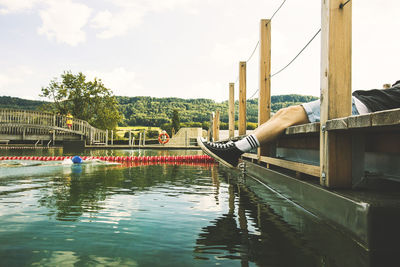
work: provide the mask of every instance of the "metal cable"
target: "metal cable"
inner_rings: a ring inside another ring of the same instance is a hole
[[[340,9],[342,9],[347,3],[351,1],[352,0],[348,0],[344,3],[341,3],[339,6]]]
[[[280,6],[278,8],[273,14],[270,19],[270,22],[273,18],[285,3],[287,1],[285,0],[284,0]]]
[[[277,14],[284,4],[285,4],[286,0],[284,0],[281,4],[275,11],[271,17],[269,22],[268,23],[272,20],[275,15]],[[253,51],[250,56],[247,60],[246,63],[250,61],[259,45],[259,42],[261,41],[258,40],[256,45]],[[238,77],[235,82],[235,85],[238,81],[239,77]]]
[[[308,42],[300,51],[288,64],[281,69],[275,73],[271,75],[270,74],[270,78],[278,74],[284,70],[292,64],[298,57],[308,46],[316,37],[321,31],[321,29],[320,28]]]
[[[256,50],[259,45],[259,41],[257,41],[257,43],[252,53],[248,59],[247,58],[246,63],[250,61]]]
[[[293,63],[299,56],[308,46],[316,37],[321,31],[321,29],[320,28],[308,42],[299,52],[288,64],[278,71],[268,77],[271,78],[276,75],[283,71]],[[258,89],[257,89],[250,98],[250,99],[254,97],[254,95],[260,90]]]

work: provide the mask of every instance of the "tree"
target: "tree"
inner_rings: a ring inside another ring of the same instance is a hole
[[[173,112],[171,121],[172,127],[175,131],[175,133],[177,133],[180,127],[180,124],[179,113],[177,109],[174,109]]]
[[[94,81],[86,81],[86,76],[80,72],[76,76],[69,71],[63,73],[61,76],[61,81],[57,79],[52,80],[48,86],[41,89],[42,94],[40,96],[48,98],[54,102],[46,105],[46,109],[55,113],[66,114],[69,112],[76,118],[88,121],[91,125],[101,129],[114,129],[122,119],[122,115],[119,111],[119,107],[116,99],[111,90],[105,87],[100,79],[94,78]]]

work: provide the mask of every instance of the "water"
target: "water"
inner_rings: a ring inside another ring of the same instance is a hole
[[[0,163],[0,266],[208,266],[214,265],[231,266],[343,266],[326,252],[319,249],[333,240],[342,244],[343,250],[352,253],[355,245],[340,235],[325,229],[326,225],[312,215],[305,212],[268,190],[259,188],[264,196],[262,201],[225,170],[214,164],[146,165],[110,164],[98,161],[79,165],[64,164],[60,162],[4,161]],[[86,151],[85,155],[111,155],[138,155],[139,151]],[[199,151],[140,151],[140,155],[197,154]],[[19,151],[1,152],[8,155],[27,154]],[[58,155],[59,151],[41,152],[50,155]],[[336,236],[324,241],[321,235]]]

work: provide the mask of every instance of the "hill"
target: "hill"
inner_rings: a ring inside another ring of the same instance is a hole
[[[179,113],[180,121],[189,126],[200,126],[209,121],[211,112],[216,111],[218,108],[221,112],[221,126],[225,129],[225,125],[228,121],[228,101],[218,102],[208,99],[192,99],[170,98],[160,98],[140,96],[136,97],[125,97],[117,96],[121,111],[124,115],[124,119],[120,126],[133,126],[137,125],[146,126],[159,126],[170,121],[174,109],[178,109]],[[49,102],[28,100],[14,97],[4,96],[0,96],[0,107],[5,108],[39,110],[40,106]],[[281,108],[297,104],[311,101],[317,99],[317,97],[292,94],[293,95],[279,95],[271,97],[272,107],[272,112],[275,112]],[[247,101],[247,122],[257,123],[258,105],[258,99],[251,99]],[[236,119],[238,115],[238,101],[235,103]]]
[[[49,102],[44,101],[28,100],[16,97],[4,96],[0,96],[0,107],[3,108],[17,109],[34,110],[39,110],[40,106]]]

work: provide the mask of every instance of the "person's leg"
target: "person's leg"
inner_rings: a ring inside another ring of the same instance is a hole
[[[288,127],[295,125],[309,123],[309,120],[307,114],[304,109],[300,104],[296,106],[292,106],[285,108],[281,109],[269,120],[260,126],[254,131],[253,135],[256,137],[260,144],[264,144],[269,142],[275,139]]]
[[[204,140],[198,139],[198,143],[205,153],[217,159],[227,166],[234,167],[238,164],[238,160],[240,155],[268,142],[273,140],[284,131],[287,127],[298,124],[302,124],[310,122],[308,113],[303,106],[292,106],[280,110],[268,121],[257,128],[254,133],[236,142],[229,142],[225,144],[206,142]]]

